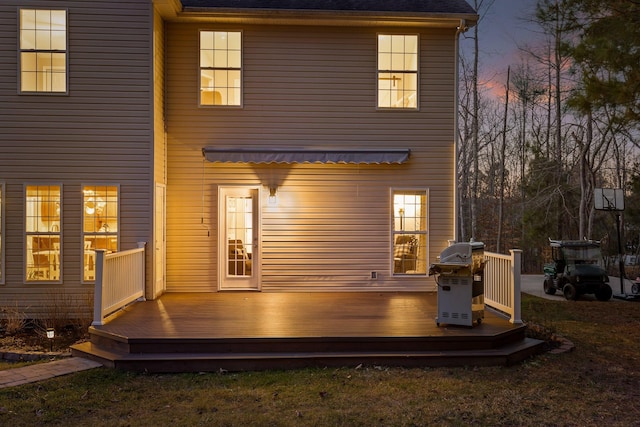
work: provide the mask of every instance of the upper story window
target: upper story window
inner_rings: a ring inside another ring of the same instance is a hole
[[[26,282],[61,282],[61,276],[61,216],[61,185],[26,185],[25,211],[26,255]]]
[[[378,39],[378,108],[398,108],[417,109],[418,65],[418,35],[395,35],[379,34]]]
[[[392,237],[393,253],[393,274],[417,274],[424,275],[427,271],[427,206],[427,190],[394,190],[392,195],[393,199]]]
[[[213,105],[234,106],[241,106],[241,78],[242,56],[242,41],[241,32],[219,31],[200,31],[200,105],[209,106]]]
[[[119,221],[119,187],[115,185],[92,186],[83,186],[83,269],[83,281],[95,281],[95,249],[103,249],[110,253],[118,250]]]
[[[35,9],[20,9],[19,13],[20,43],[20,93],[67,93],[67,19],[65,10]]]

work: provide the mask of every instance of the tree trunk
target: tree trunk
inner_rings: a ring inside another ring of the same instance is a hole
[[[498,211],[498,228],[496,249],[498,253],[502,253],[502,239],[503,229],[502,229],[504,218],[503,209],[504,211],[505,174],[507,135],[508,105],[509,107],[510,76],[510,65],[507,70],[507,74],[505,96],[505,105],[503,121],[502,138],[500,156],[499,160],[501,161],[500,172],[499,200]]]

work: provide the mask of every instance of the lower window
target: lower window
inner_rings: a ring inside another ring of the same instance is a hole
[[[426,190],[394,190],[392,194],[393,204],[392,257],[393,273],[397,275],[424,275],[427,271],[427,194]]]
[[[102,249],[108,252],[114,252],[118,250],[119,211],[118,199],[119,187],[112,184],[112,186],[83,186],[83,281],[95,281],[96,267],[95,249]]]
[[[60,227],[61,221],[61,185],[26,185],[25,210],[26,254],[26,282],[33,282],[43,281],[50,282],[61,282],[61,231]]]

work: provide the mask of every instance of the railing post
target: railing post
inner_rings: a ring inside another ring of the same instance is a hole
[[[522,324],[521,315],[521,264],[522,250],[518,249],[511,249],[512,278],[513,282],[512,297],[511,306],[512,304],[513,314],[511,319],[511,323],[518,324]]]
[[[104,288],[103,284],[104,280],[104,269],[105,259],[104,259],[106,251],[103,249],[96,249],[95,268],[96,272],[94,294],[94,312],[92,326],[100,326],[104,325],[103,312]]]
[[[146,261],[145,263],[146,255],[146,248],[147,242],[141,241],[142,242],[137,242],[138,248],[139,248],[143,249],[141,262],[142,262],[141,281],[142,290],[143,296],[138,300],[141,301],[146,301],[146,273],[145,269]]]

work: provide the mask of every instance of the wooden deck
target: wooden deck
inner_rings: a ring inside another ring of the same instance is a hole
[[[363,363],[410,366],[507,365],[520,361],[539,350],[540,342],[524,338],[524,326],[511,324],[501,316],[486,310],[483,322],[478,326],[436,325],[437,302],[435,293],[286,293],[228,292],[222,293],[167,293],[158,300],[134,303],[105,325],[91,328],[91,342],[73,346],[73,355],[93,358],[111,367],[162,372],[175,371],[249,370],[314,366],[345,366]]]

